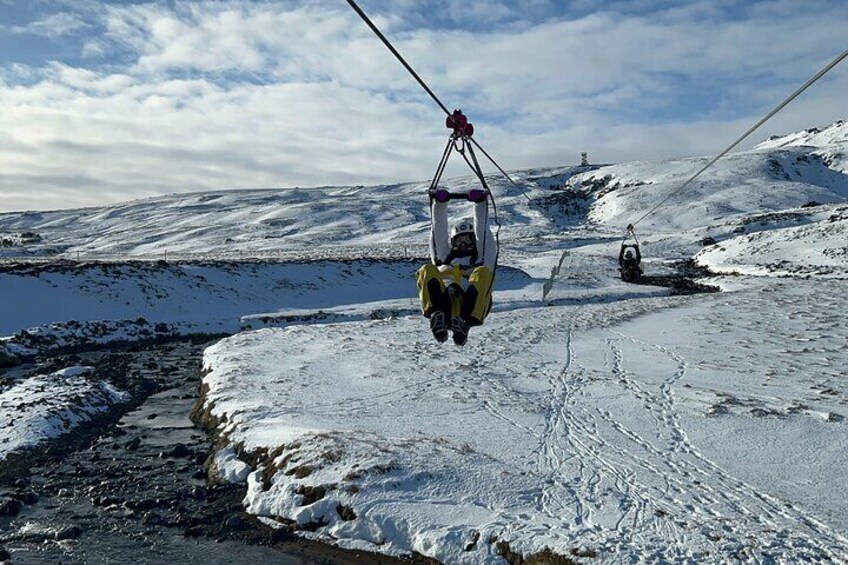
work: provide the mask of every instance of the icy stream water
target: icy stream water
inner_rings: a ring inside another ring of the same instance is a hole
[[[134,382],[134,395],[141,403],[117,420],[96,422],[22,460],[0,464],[0,501],[15,497],[26,502],[15,516],[0,516],[0,548],[5,548],[14,564],[61,563],[65,565],[192,563],[251,564],[345,563],[357,561],[356,554],[295,538],[285,530],[272,531],[242,512],[240,488],[209,486],[205,480],[204,463],[210,446],[208,436],[188,419],[196,400],[199,380],[199,357],[205,344],[182,341],[148,347],[136,352],[108,351],[82,354],[66,361],[81,361],[95,366],[104,374]],[[29,368],[19,368],[0,375],[10,379],[21,378]],[[389,558],[377,557],[380,563],[398,562]],[[62,356],[49,362],[62,363]]]

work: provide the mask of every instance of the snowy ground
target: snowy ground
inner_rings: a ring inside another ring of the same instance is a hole
[[[83,422],[89,421],[99,413],[106,411],[111,405],[129,400],[129,395],[117,390],[108,383],[94,381],[87,377],[87,367],[70,367],[48,375],[37,375],[11,385],[0,387],[0,462],[10,453],[24,448],[33,447],[46,440],[64,435]]]
[[[696,262],[714,272],[732,274],[812,276],[819,278],[848,280],[848,206],[848,205],[816,206],[813,213],[809,209],[784,212],[782,216],[792,218],[794,226],[762,228],[769,223],[767,218],[755,218],[759,231],[732,239],[704,250],[696,256]]]
[[[498,541],[527,556],[548,547],[562,554],[595,553],[605,562],[693,561],[738,559],[824,562],[848,555],[845,498],[831,496],[848,488],[846,469],[848,397],[842,373],[848,359],[844,346],[848,333],[837,308],[845,295],[841,283],[817,282],[814,294],[789,282],[760,284],[751,280],[752,290],[670,299],[642,299],[596,306],[536,307],[495,314],[463,350],[428,341],[423,321],[415,317],[361,323],[302,326],[238,334],[206,352],[208,404],[233,443],[246,453],[269,452],[249,479],[248,508],[259,515],[292,519],[344,545],[393,552],[418,551],[447,563],[497,561]],[[739,316],[741,311],[756,311],[757,317]]]
[[[751,152],[733,154],[638,227],[650,276],[671,276],[686,259],[729,277],[708,279],[721,293],[675,296],[669,287],[626,285],[616,278],[615,261],[624,226],[642,215],[699,167],[705,159],[623,164],[584,172],[573,168],[517,173],[531,201],[506,182],[492,180],[498,203],[503,251],[493,313],[464,348],[435,344],[416,308],[412,278],[427,227],[423,184],[327,189],[286,193],[263,191],[177,196],[102,209],[0,215],[0,234],[8,234],[0,290],[18,299],[0,315],[6,348],[16,354],[84,338],[137,339],[151,332],[241,331],[206,350],[203,400],[208,422],[221,434],[218,477],[247,484],[246,508],[270,522],[294,522],[309,536],[348,547],[395,554],[415,551],[447,563],[500,563],[510,555],[553,551],[584,563],[689,562],[843,563],[848,559],[848,506],[840,494],[848,489],[848,394],[844,380],[848,332],[842,315],[848,270],[845,161],[848,126],[841,124],[768,141]],[[73,265],[72,259],[162,259],[167,252],[170,263]],[[14,380],[0,387],[4,396],[20,384]],[[31,334],[58,336],[58,340],[34,341]]]

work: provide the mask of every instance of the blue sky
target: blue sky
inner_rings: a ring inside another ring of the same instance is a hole
[[[386,183],[427,179],[432,173],[446,136],[440,111],[342,0],[257,1],[239,0],[152,2],[69,0],[0,0],[0,210],[42,209],[94,205],[165,193],[214,189]],[[842,0],[691,1],[639,0],[608,1],[498,0],[360,0],[360,4],[449,107],[462,107],[477,127],[477,139],[508,169],[573,164],[585,150],[594,162],[610,162],[716,153],[845,48],[848,11]],[[848,62],[839,67],[754,136],[754,140],[847,118]]]

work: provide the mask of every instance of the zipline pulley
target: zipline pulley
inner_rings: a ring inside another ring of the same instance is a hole
[[[436,190],[451,154],[455,150],[462,156],[480,182],[485,192],[485,197],[491,197],[491,193],[474,151],[473,146],[470,142],[474,132],[474,127],[460,109],[455,109],[452,114],[448,115],[445,122],[447,128],[452,131],[429,188],[431,197]]]
[[[639,245],[638,239],[635,233],[635,228],[633,224],[629,224],[626,229],[625,235],[622,243],[624,244],[628,240],[632,238],[637,246]]]
[[[452,114],[446,117],[446,127],[453,130],[452,138],[469,138],[473,136],[474,130],[473,125],[469,123],[466,116],[459,109],[455,109]]]

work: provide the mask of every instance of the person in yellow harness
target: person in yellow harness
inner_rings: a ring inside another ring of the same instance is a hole
[[[452,193],[441,187],[430,191],[431,228],[430,239],[431,263],[423,266],[417,271],[417,280],[423,315],[429,319],[431,331],[438,342],[446,341],[450,329],[455,345],[465,345],[470,327],[482,325],[492,305],[492,288],[498,253],[497,243],[488,224],[487,190],[472,190],[466,193]],[[472,202],[474,213],[473,218],[466,218],[458,221],[448,230],[447,202],[452,199],[463,199]]]

